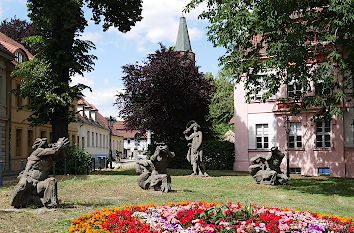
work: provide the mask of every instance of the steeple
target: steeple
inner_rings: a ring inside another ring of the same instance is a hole
[[[192,52],[192,50],[189,37],[188,30],[185,17],[183,15],[180,19],[179,27],[178,32],[175,49],[175,51],[186,52]]]

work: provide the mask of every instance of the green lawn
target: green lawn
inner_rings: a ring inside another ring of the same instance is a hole
[[[270,207],[275,207],[292,209],[316,211],[320,213],[345,217],[354,217],[354,179],[344,179],[324,177],[317,178],[303,177],[298,176],[291,179],[288,186],[277,187],[257,185],[251,177],[229,171],[210,171],[211,178],[188,177],[190,171],[178,170],[171,170],[173,192],[167,194],[142,190],[136,183],[137,176],[133,170],[104,171],[85,176],[57,176],[58,181],[59,197],[61,205],[57,210],[35,209],[29,209],[12,212],[0,210],[0,232],[66,232],[71,221],[87,213],[98,209],[124,205],[153,203],[160,204],[171,202],[189,201],[218,202],[239,202],[243,204],[252,203],[258,205],[265,204]],[[12,189],[14,184],[0,188],[0,209],[11,209],[9,203]]]

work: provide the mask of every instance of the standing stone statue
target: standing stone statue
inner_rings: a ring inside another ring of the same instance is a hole
[[[28,158],[25,170],[20,173],[18,177],[19,181],[12,192],[11,205],[17,208],[26,207],[31,204],[34,204],[38,206],[44,206],[48,208],[52,208],[57,207],[58,203],[57,192],[57,182],[55,178],[49,178],[49,172],[52,167],[52,162],[65,157],[66,155],[63,149],[69,144],[68,138],[62,138],[58,139],[57,143],[49,144],[49,146],[46,138],[37,138],[32,147],[33,151]]]
[[[167,172],[167,167],[170,160],[175,156],[175,152],[170,152],[167,145],[163,144],[159,144],[156,148],[155,152],[150,158],[150,160],[140,160],[136,163],[144,168],[141,174],[138,178],[138,184],[141,188],[146,190],[151,189],[158,191],[167,192],[171,191],[171,186],[170,188],[171,180],[170,176]]]
[[[251,166],[249,167],[249,171],[252,176],[258,184],[277,185],[281,185],[287,183],[288,179],[286,175],[281,172],[280,167],[281,162],[285,155],[276,147],[272,147],[270,155],[258,155],[250,159]]]
[[[191,121],[187,124],[185,132],[183,132],[187,141],[191,141],[193,142],[187,144],[189,148],[187,154],[187,159],[191,164],[193,169],[193,173],[191,175],[207,176],[209,175],[205,172],[203,160],[203,151],[201,146],[203,137],[202,133],[200,130],[200,125],[195,121]]]

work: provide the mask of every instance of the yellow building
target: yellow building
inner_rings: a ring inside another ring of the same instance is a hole
[[[27,158],[32,151],[32,144],[36,138],[48,138],[48,141],[51,141],[52,133],[51,125],[46,125],[34,127],[31,128],[26,118],[30,116],[31,112],[27,110],[22,110],[18,111],[18,107],[27,104],[29,100],[24,98],[8,94],[10,90],[19,88],[21,84],[21,78],[17,77],[11,78],[10,75],[17,63],[34,58],[24,46],[8,37],[2,33],[0,33],[0,45],[7,50],[7,52],[13,55],[12,61],[7,63],[6,70],[6,115],[5,150],[5,170],[10,171],[19,171],[25,166]],[[78,132],[78,127],[76,122],[69,125],[69,139],[71,144],[76,143]],[[2,89],[0,95],[4,95]]]
[[[123,158],[124,148],[124,138],[123,136],[115,135],[113,131],[112,134],[112,138],[111,136],[112,143],[111,141],[112,149],[113,153],[115,150],[117,153],[117,160],[119,157],[119,159]]]

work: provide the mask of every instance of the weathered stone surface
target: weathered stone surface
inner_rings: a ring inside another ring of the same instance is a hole
[[[138,184],[141,188],[146,190],[151,189],[158,191],[167,192],[171,191],[171,186],[170,188],[171,180],[170,176],[167,172],[167,167],[170,160],[175,156],[175,152],[170,152],[167,145],[161,144],[156,147],[156,149],[154,153],[149,160],[140,160],[136,163],[142,167],[141,174],[138,178]]]
[[[272,147],[270,155],[258,155],[250,159],[251,166],[249,167],[249,171],[252,176],[256,181],[256,182],[260,184],[275,185],[279,185],[286,184],[288,180],[287,176],[281,172],[280,167],[281,162],[285,155],[276,147]]]
[[[52,162],[65,157],[64,147],[66,147],[69,143],[68,139],[64,138],[60,138],[57,143],[49,144],[49,146],[46,138],[37,138],[32,147],[34,151],[32,153],[28,158],[25,170],[20,173],[18,177],[19,181],[12,192],[11,205],[17,208],[26,207],[31,204],[34,204],[38,206],[44,206],[48,208],[54,208],[58,206],[57,187],[57,183],[55,178],[49,177],[49,172],[52,167]]]
[[[203,151],[201,145],[202,145],[203,135],[201,131],[200,130],[200,126],[195,121],[191,121],[187,124],[185,132],[183,132],[187,141],[191,141],[192,142],[187,144],[189,148],[187,154],[187,160],[191,163],[193,171],[192,175],[205,176],[209,176],[208,175],[205,171],[203,159]]]

